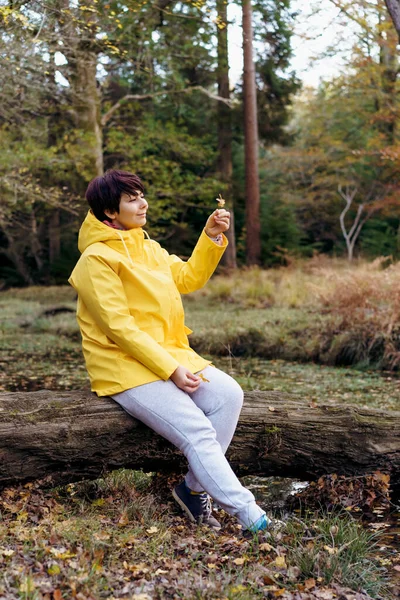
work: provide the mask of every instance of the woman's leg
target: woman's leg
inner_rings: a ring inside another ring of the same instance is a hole
[[[256,504],[253,494],[241,484],[232,470],[217,439],[215,430],[210,421],[189,395],[181,390],[171,381],[159,381],[133,388],[112,396],[128,413],[137,418],[178,447],[185,455],[196,480],[205,491],[223,508],[230,514],[236,516],[243,527],[249,527],[266,513]]]
[[[216,432],[216,437],[224,453],[226,453],[235,431],[243,403],[243,391],[237,382],[231,377],[219,369],[209,366],[201,372],[208,381],[202,382],[198,390],[190,394],[190,396],[194,402],[203,412],[208,418],[212,424]],[[185,479],[187,486],[192,490],[198,492],[202,491],[202,487],[196,479],[192,470],[189,465],[189,469]]]

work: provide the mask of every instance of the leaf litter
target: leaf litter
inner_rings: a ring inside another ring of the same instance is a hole
[[[53,489],[42,489],[39,482],[4,489],[0,495],[0,568],[4,576],[0,584],[0,600],[10,600],[20,598],[51,600],[74,598],[78,600],[96,600],[102,598],[141,598],[159,599],[192,598],[219,599],[281,598],[288,600],[366,600],[372,598],[390,599],[389,591],[371,595],[361,588],[353,590],[341,580],[341,575],[328,579],[326,565],[337,556],[335,542],[338,532],[332,524],[329,544],[322,545],[319,539],[321,532],[317,526],[304,524],[284,531],[271,535],[266,542],[265,536],[244,537],[235,519],[220,510],[217,515],[224,528],[219,534],[204,527],[191,524],[183,517],[174,513],[174,503],[165,501],[164,490],[156,497],[145,490],[141,492],[103,480],[97,486],[84,482]],[[310,574],[294,551],[295,547],[303,549],[303,557],[318,548],[319,557],[315,552],[314,576]],[[382,576],[394,567],[400,567],[400,561],[374,557]]]

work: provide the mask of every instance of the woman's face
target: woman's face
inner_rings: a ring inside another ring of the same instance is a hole
[[[109,211],[104,211],[107,216],[112,220],[113,224],[127,230],[144,226],[146,222],[146,215],[148,207],[148,204],[143,195],[139,190],[136,194],[131,194],[123,193],[121,196],[119,208],[119,213],[116,212],[112,213]]]

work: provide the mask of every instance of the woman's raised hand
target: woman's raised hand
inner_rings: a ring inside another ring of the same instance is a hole
[[[194,374],[190,372],[187,368],[183,366],[179,366],[173,373],[170,378],[175,384],[179,388],[184,391],[188,393],[192,393],[196,391],[201,383],[201,378]]]
[[[210,237],[215,237],[224,232],[228,230],[230,225],[230,212],[223,208],[215,210],[210,216],[207,221],[205,226],[205,230],[206,234]]]

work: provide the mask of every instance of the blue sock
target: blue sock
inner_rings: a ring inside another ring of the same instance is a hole
[[[255,522],[248,528],[250,532],[251,531],[255,533],[259,531],[263,531],[265,530],[271,525],[272,521],[264,514]]]

